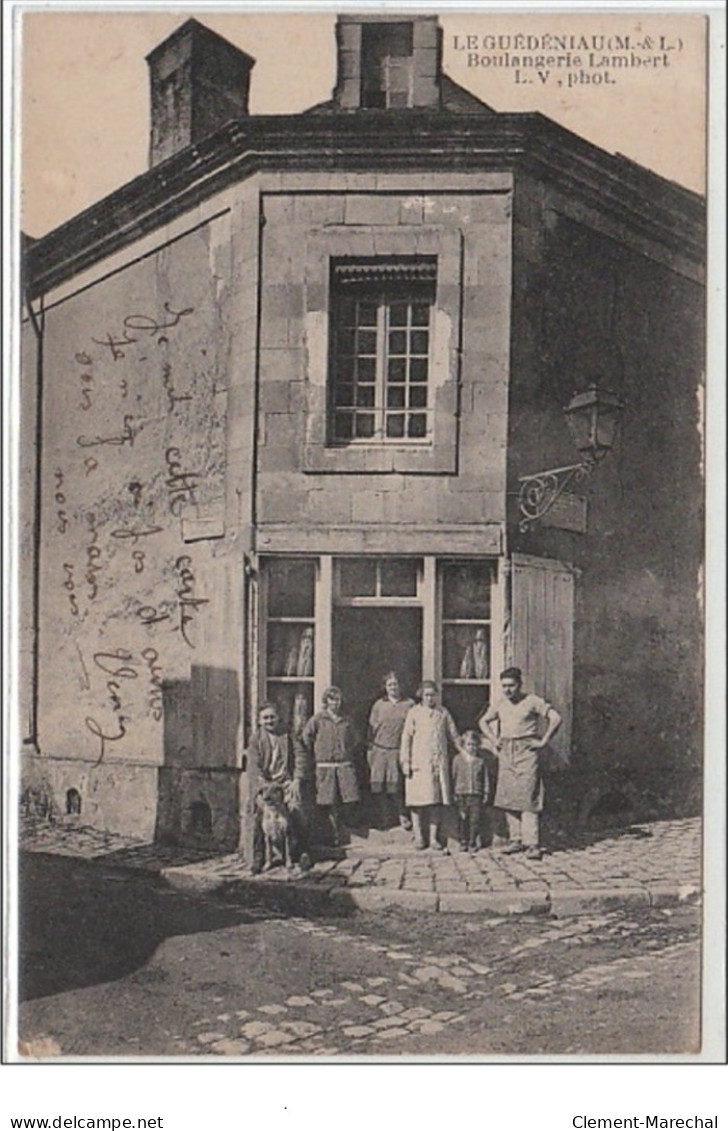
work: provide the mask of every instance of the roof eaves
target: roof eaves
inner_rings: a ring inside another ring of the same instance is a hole
[[[339,169],[343,171],[431,169],[474,170],[521,166],[584,196],[621,211],[622,222],[634,222],[657,239],[664,239],[699,259],[704,253],[704,202],[701,197],[602,150],[539,114],[449,114],[411,111],[396,122],[388,116],[388,130],[383,132],[381,114],[373,112],[365,116],[317,115],[263,116],[231,121],[204,140],[142,174],[53,231],[27,245],[26,274],[33,297],[151,231],[224,188],[262,169],[310,171]]]

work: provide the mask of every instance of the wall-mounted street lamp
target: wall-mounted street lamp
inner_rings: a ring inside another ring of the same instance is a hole
[[[579,463],[520,477],[518,501],[520,514],[519,529],[523,532],[545,515],[570,484],[584,479],[590,475],[596,465],[613,446],[625,403],[613,392],[591,385],[588,389],[575,395],[563,411],[576,448],[584,456]]]

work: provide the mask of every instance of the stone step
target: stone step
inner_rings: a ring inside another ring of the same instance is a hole
[[[424,855],[423,850],[416,849],[412,832],[399,828],[393,828],[385,831],[374,829],[366,831],[350,830],[349,841],[345,848],[346,855],[354,857],[366,856],[387,857],[393,858],[407,856]],[[447,836],[448,844],[452,850],[456,845],[457,841]]]
[[[352,842],[344,848],[346,857],[375,857],[387,859],[393,859],[412,856],[423,856],[427,854],[427,850],[416,850],[414,843],[410,840],[404,843],[394,844],[385,844],[360,840],[355,843],[352,837]]]
[[[413,837],[412,832],[399,827],[393,827],[386,830],[382,830],[374,828],[364,829],[349,829],[350,845],[361,845],[365,847],[373,845],[383,845],[394,846],[411,844]]]
[[[384,830],[373,828],[348,829],[346,841],[339,850],[342,856],[362,857],[360,856],[397,857],[421,854],[421,850],[417,850],[414,845],[412,832],[397,826]],[[314,850],[326,851],[325,845],[314,845]]]

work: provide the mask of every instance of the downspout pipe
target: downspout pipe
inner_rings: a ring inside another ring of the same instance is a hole
[[[39,754],[38,729],[40,623],[40,561],[42,542],[42,523],[43,425],[44,377],[43,355],[45,318],[42,296],[39,301],[39,309],[34,309],[33,302],[26,289],[25,301],[30,323],[36,339],[34,450],[35,460],[33,498],[32,578],[31,587],[31,682],[30,711],[27,734],[23,737],[23,746],[33,748]]]

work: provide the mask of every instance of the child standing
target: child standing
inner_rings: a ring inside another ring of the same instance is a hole
[[[475,730],[468,730],[462,735],[458,752],[452,762],[453,789],[458,811],[460,850],[474,852],[478,849],[482,807],[489,794],[489,775],[482,753],[481,737]]]
[[[372,705],[369,720],[369,733],[368,760],[370,772],[370,791],[379,800],[379,819],[381,828],[386,829],[389,825],[391,810],[395,808],[401,826],[408,831],[412,829],[412,822],[405,807],[402,773],[399,764],[399,756],[402,734],[408,712],[414,705],[414,701],[403,696],[397,674],[391,670],[383,680],[384,695]]]
[[[313,716],[305,725],[298,742],[309,762],[314,762],[316,804],[329,820],[334,847],[339,847],[345,834],[342,822],[344,811],[352,812],[352,806],[361,799],[354,760],[360,744],[353,722],[341,712],[343,697],[340,688],[331,686],[324,691],[322,699],[322,710]]]

